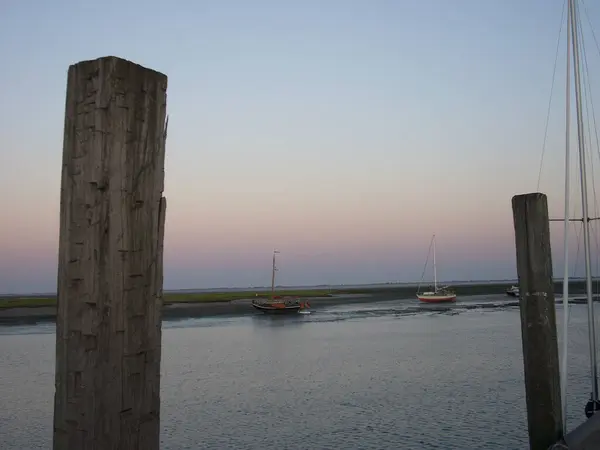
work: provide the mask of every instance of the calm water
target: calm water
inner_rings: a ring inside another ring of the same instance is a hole
[[[164,450],[207,449],[526,449],[526,420],[518,308],[473,309],[441,312],[427,311],[407,313],[410,300],[321,309],[308,316],[280,317],[258,316],[235,318],[200,319],[166,323],[163,336],[162,442]],[[0,328],[0,399],[0,448],[6,450],[51,449],[54,354],[54,326]],[[589,389],[588,375],[589,369],[585,306],[571,306],[570,337],[569,414],[572,427],[584,420],[583,412]],[[474,297],[470,301],[495,301],[501,298]]]

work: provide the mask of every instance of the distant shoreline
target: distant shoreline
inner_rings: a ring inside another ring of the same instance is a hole
[[[415,288],[420,284],[425,285],[433,283],[430,281],[420,283],[414,282],[384,282],[374,283],[340,284],[298,285],[276,285],[277,291],[331,291],[335,292],[340,291],[364,290],[397,289],[410,289]],[[249,286],[247,287],[227,287],[203,288],[164,289],[164,295],[195,293],[205,293],[266,292],[271,288],[267,286]],[[504,286],[518,284],[518,279],[498,279],[496,280],[464,280],[438,281],[438,285],[449,285],[454,287],[477,286]],[[7,299],[18,297],[23,298],[48,298],[56,296],[56,292],[23,292],[21,293],[0,293],[0,301]],[[569,284],[572,286],[585,282],[585,278],[581,277],[572,277]],[[562,286],[562,278],[555,277],[555,283]],[[592,279],[595,282],[600,282],[600,277]]]
[[[251,307],[252,298],[269,296],[267,291],[238,291],[186,292],[179,291],[164,293],[163,320],[223,316],[234,316],[260,314]],[[285,290],[277,291],[277,295],[289,295],[307,299],[313,309],[334,305],[360,303],[369,303],[389,300],[414,298],[416,292],[414,286],[383,285],[369,288]],[[56,297],[20,296],[0,297],[0,325],[21,325],[54,322],[56,317]],[[503,294],[513,283],[466,284],[453,286],[458,296],[488,295]],[[584,294],[585,284],[580,281],[570,283],[571,292],[575,295]],[[555,282],[555,292],[560,293],[562,289],[562,282]]]

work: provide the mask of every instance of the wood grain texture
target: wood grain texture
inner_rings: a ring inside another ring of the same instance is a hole
[[[520,296],[520,309],[529,437],[531,450],[545,450],[563,438],[559,365],[553,276],[547,198],[541,192],[514,196],[512,202]]]
[[[167,76],[117,57],[107,57],[71,65],[68,71],[61,188],[56,347],[56,385],[54,409],[54,450],[159,450],[160,414],[161,317],[163,273],[163,239],[166,202],[163,197],[166,130],[165,125]]]

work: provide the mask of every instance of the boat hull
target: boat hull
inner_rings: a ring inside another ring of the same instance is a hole
[[[301,305],[289,305],[282,307],[253,303],[252,306],[256,309],[264,313],[269,314],[293,314],[297,313],[301,309]]]
[[[421,302],[428,303],[443,303],[452,302],[456,301],[456,294],[452,294],[450,295],[417,295],[417,297]]]
[[[514,297],[519,297],[520,293],[520,290],[518,286],[513,286],[509,289],[508,289],[505,291],[506,295]]]

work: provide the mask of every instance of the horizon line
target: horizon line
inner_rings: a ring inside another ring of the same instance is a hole
[[[388,282],[341,284],[293,285],[276,285],[275,287],[281,289],[309,289],[316,290],[319,288],[341,288],[364,287],[371,286],[375,287],[380,286],[397,286],[401,285],[406,286],[425,284],[427,283],[413,281],[409,282]],[[163,289],[163,293],[190,292],[215,291],[244,290],[253,291],[270,290],[270,286],[235,286],[225,287],[200,288],[191,288]],[[487,279],[465,280],[451,280],[439,281],[439,284],[464,284],[483,283],[487,284],[494,283],[501,283],[518,282],[518,278],[509,278],[507,279]],[[40,292],[34,293],[30,292],[10,293],[0,293],[0,297],[35,296],[57,296],[58,292]],[[569,280],[585,280],[585,277],[569,277]],[[563,280],[563,277],[553,277],[554,282]],[[598,280],[600,276],[591,278]]]

